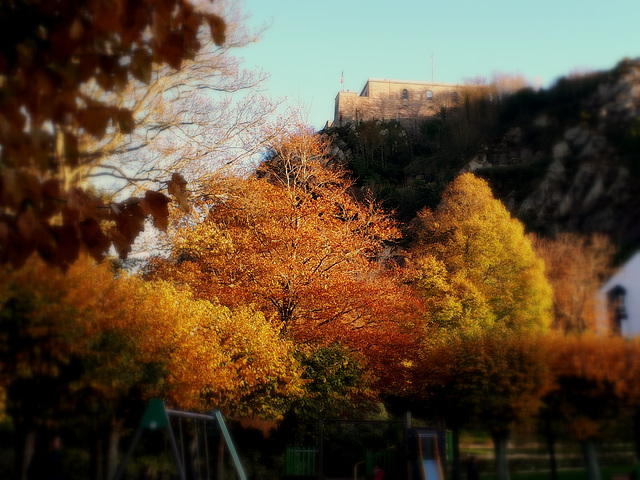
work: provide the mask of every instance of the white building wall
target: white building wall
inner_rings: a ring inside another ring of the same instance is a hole
[[[625,301],[625,306],[627,318],[621,321],[621,335],[627,337],[634,337],[640,334],[640,252],[638,252],[621,267],[599,290],[596,306],[598,310],[597,318],[599,331],[609,331],[611,328],[607,294],[610,290],[619,285],[626,290]]]

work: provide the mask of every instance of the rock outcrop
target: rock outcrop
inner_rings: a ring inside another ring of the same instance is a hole
[[[484,158],[506,158],[509,165],[524,165],[540,158],[551,160],[545,174],[538,179],[530,194],[519,203],[512,204],[513,213],[535,229],[548,232],[572,230],[587,233],[597,231],[607,233],[625,242],[640,243],[640,59],[622,61],[588,97],[579,101],[579,110],[573,118],[558,119],[546,112],[539,112],[528,125],[511,128],[501,143],[509,149],[483,152]],[[495,162],[479,162],[477,155],[467,166],[468,171],[485,168],[502,168]],[[548,138],[547,142],[532,148],[524,138],[531,139],[538,136]],[[502,197],[511,192],[501,192]]]

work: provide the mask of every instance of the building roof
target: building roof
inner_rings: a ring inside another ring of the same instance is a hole
[[[409,84],[422,85],[429,86],[427,85],[444,86],[460,86],[463,84],[455,83],[449,83],[430,81],[418,81],[410,80],[412,81],[402,80],[390,79],[368,78],[367,83],[371,82],[388,83]]]

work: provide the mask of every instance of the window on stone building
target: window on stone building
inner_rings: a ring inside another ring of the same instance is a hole
[[[409,93],[407,89],[403,89],[402,92],[402,99],[407,100],[409,97]]]
[[[430,90],[428,90],[426,94],[426,97],[428,101],[433,101],[433,92]]]
[[[458,102],[458,92],[453,92],[452,95],[452,103],[457,104]]]

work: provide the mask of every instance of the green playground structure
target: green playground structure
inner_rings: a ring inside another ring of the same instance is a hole
[[[142,417],[126,455],[120,463],[112,480],[121,480],[136,451],[136,447],[140,444],[145,432],[165,432],[171,451],[174,463],[173,467],[180,480],[188,480],[195,477],[200,478],[212,478],[211,471],[211,459],[209,455],[210,446],[214,434],[222,437],[226,451],[231,456],[234,474],[238,480],[247,480],[246,474],[224,420],[220,411],[216,410],[207,415],[198,413],[167,409],[162,399],[153,399],[149,403]]]

